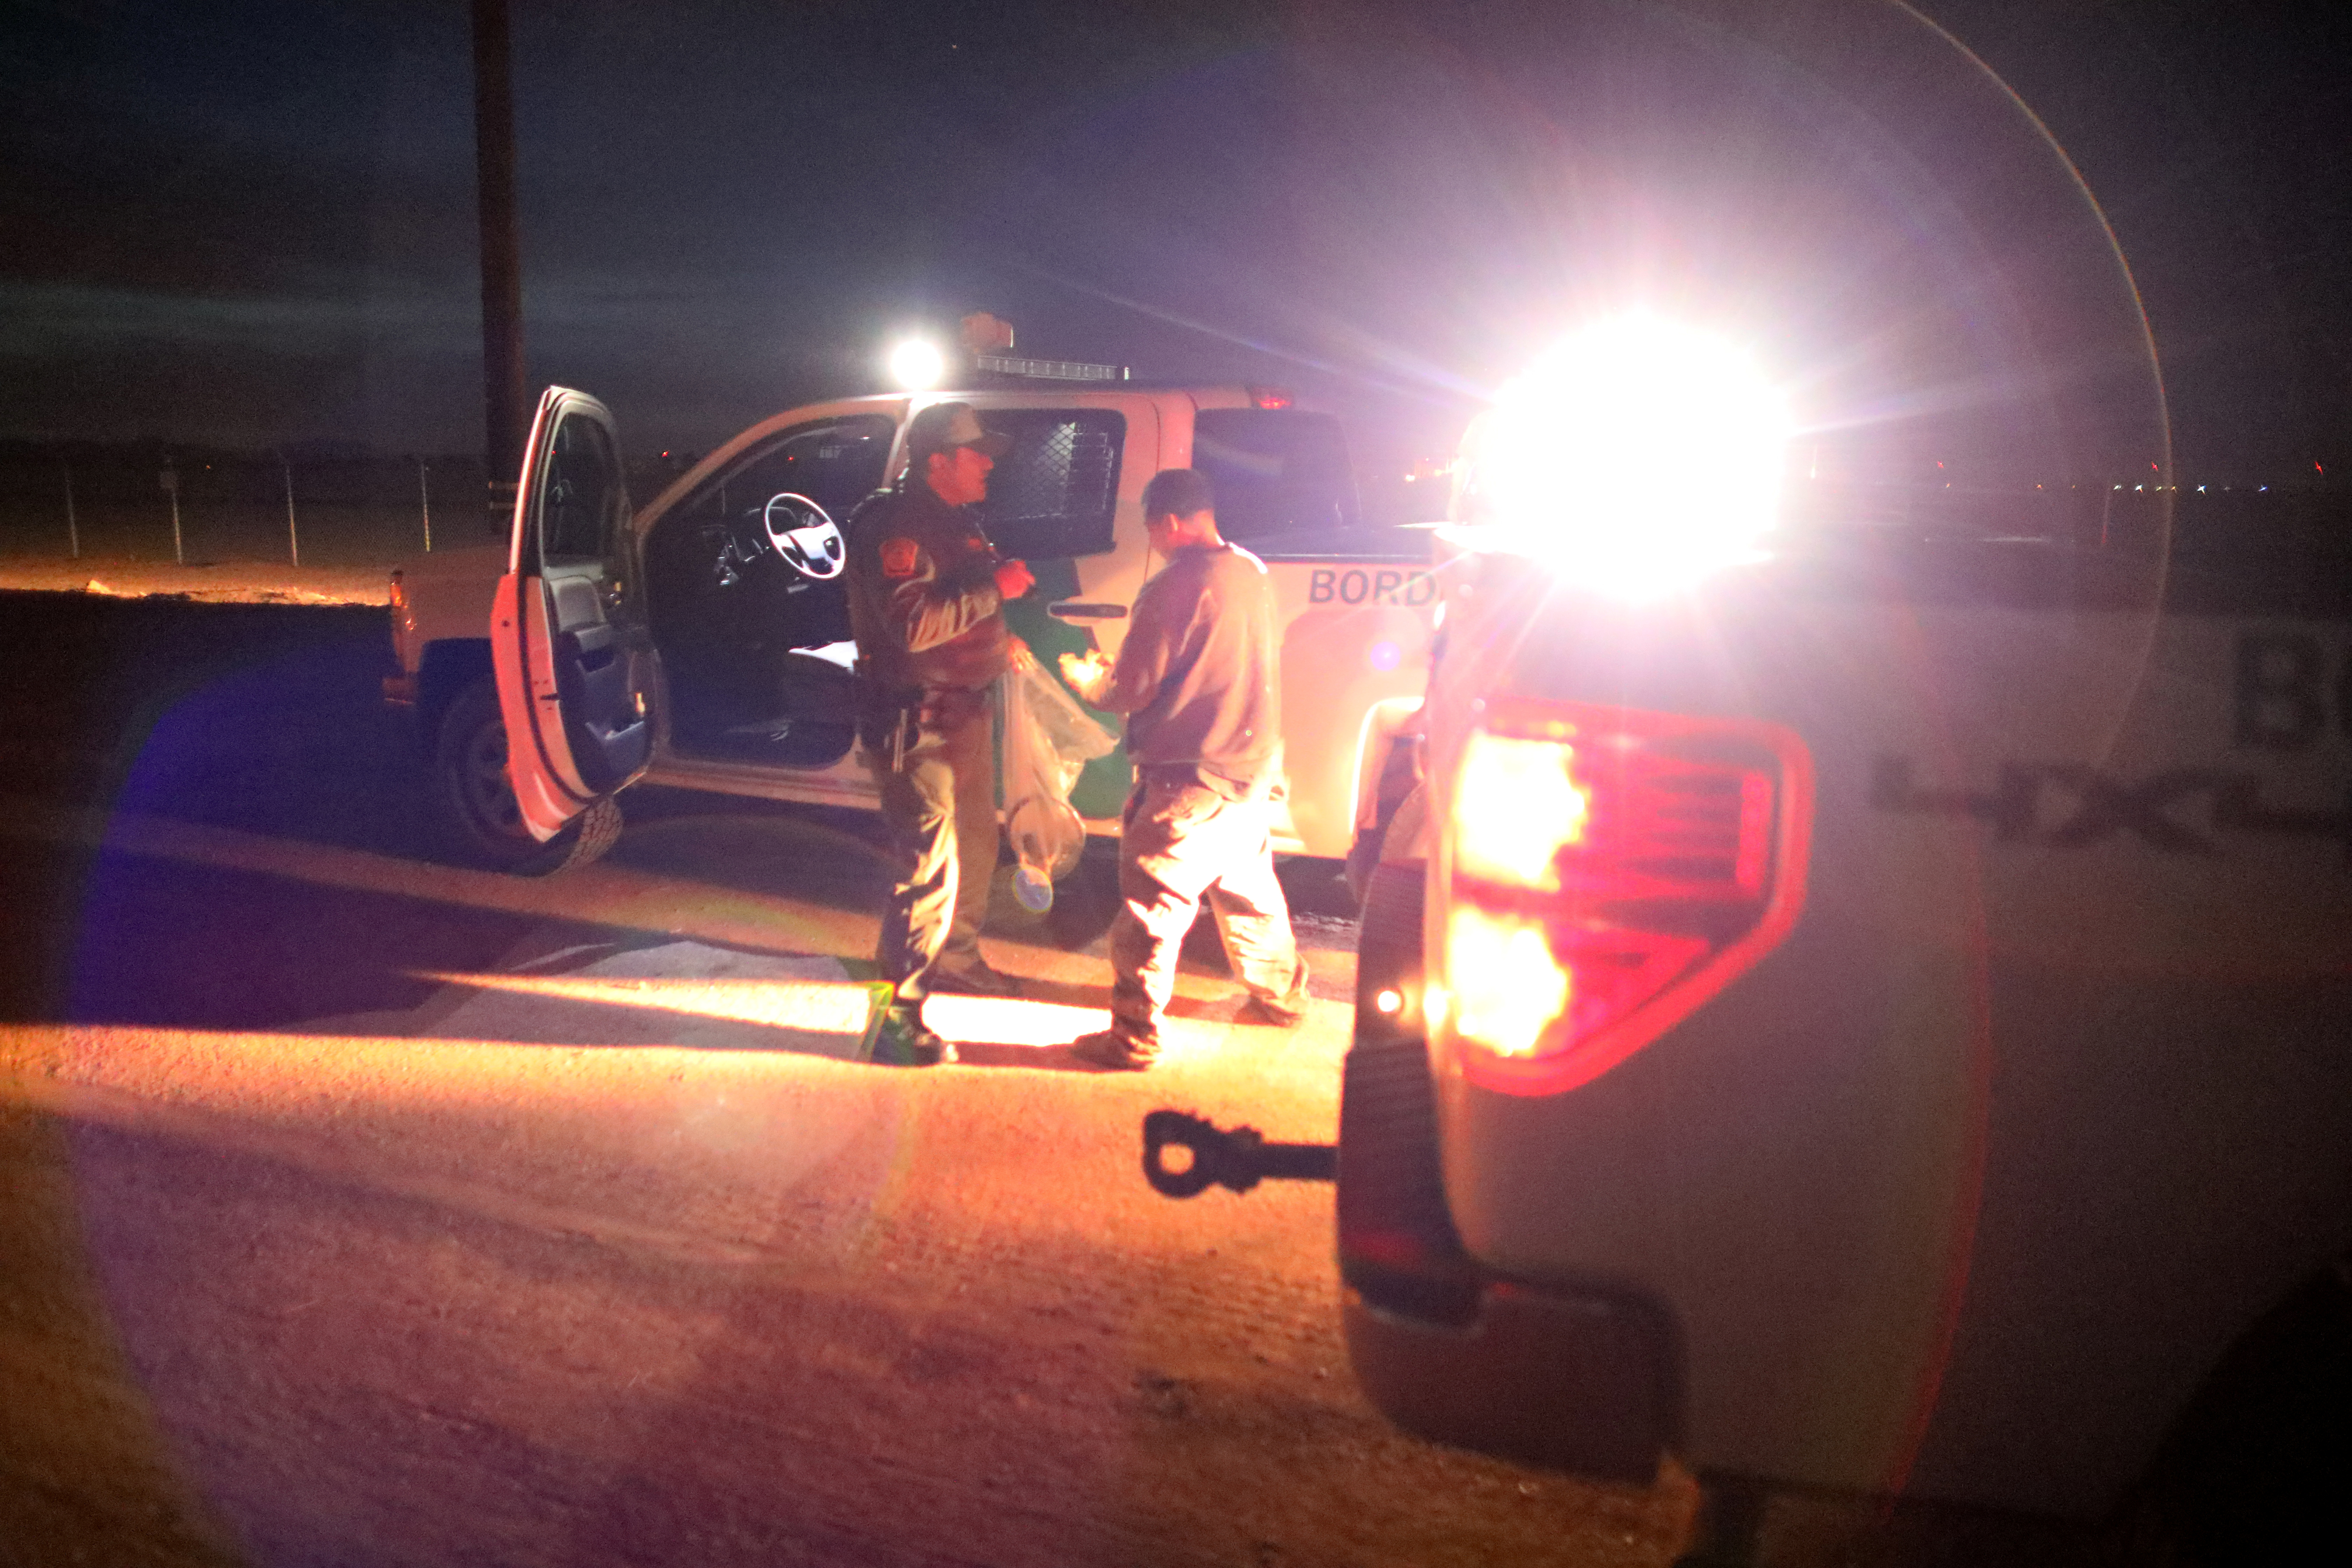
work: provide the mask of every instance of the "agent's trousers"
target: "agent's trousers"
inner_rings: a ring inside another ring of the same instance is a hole
[[[917,731],[895,769],[887,750],[868,744],[866,754],[879,791],[896,880],[877,942],[877,960],[882,978],[893,984],[896,1006],[916,1009],[929,991],[928,975],[944,955],[953,963],[978,957],[978,935],[985,920],[998,847],[990,711],[983,706],[975,716],[940,729],[925,724]]]
[[[1233,970],[1254,996],[1296,1005],[1304,990],[1307,973],[1297,953],[1285,896],[1275,876],[1271,854],[1268,802],[1233,800],[1174,772],[1139,781],[1125,805],[1119,858],[1120,909],[1108,939],[1113,967],[1112,1029],[1130,1040],[1157,1046],[1160,1019],[1173,989],[1180,945],[1204,898],[1210,905]]]

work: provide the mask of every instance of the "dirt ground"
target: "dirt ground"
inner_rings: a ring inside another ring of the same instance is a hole
[[[16,968],[0,1023],[0,1564],[816,1563],[1664,1564],[1687,1525],[1690,1487],[1601,1488],[1433,1447],[1392,1429],[1355,1390],[1339,1337],[1329,1188],[1286,1184],[1172,1204],[1140,1179],[1140,1117],[1168,1104],[1305,1142],[1331,1139],[1354,955],[1346,921],[1301,920],[1318,977],[1308,1026],[1292,1034],[1234,1024],[1234,988],[1210,958],[1183,975],[1167,1065],[1140,1077],[1079,1072],[1058,1046],[1101,1016],[1107,965],[1007,915],[991,953],[1032,984],[1030,1001],[938,1004],[965,1062],[911,1075],[850,1059],[882,878],[868,840],[825,815],[709,800],[655,802],[599,866],[541,883],[436,866],[405,848],[393,753],[368,728],[381,643],[361,613],[61,601],[15,611],[55,657],[8,703],[58,745],[0,801],[0,919]],[[271,570],[82,564],[111,590],[232,596],[375,591]],[[0,585],[73,587],[58,564],[6,563]],[[179,681],[163,710],[145,697],[157,675],[92,680],[136,658]]]
[[[284,563],[243,562],[194,563],[183,566],[167,561],[96,558],[0,556],[0,591],[76,592],[115,597],[166,597],[209,603],[338,605],[383,605],[388,601],[388,568],[298,567]]]
[[[1140,1179],[1139,1118],[1170,1105],[1301,1142],[1331,1140],[1352,984],[1352,925],[1308,912],[1298,922],[1317,978],[1307,1025],[1292,1035],[1240,1026],[1213,950],[1186,966],[1164,1067],[1141,1077],[1077,1072],[1057,1045],[1101,1016],[1108,977],[1099,947],[1066,948],[999,899],[991,953],[1032,986],[1025,1002],[954,1001],[937,1022],[969,1044],[962,1065],[908,1075],[857,1063],[851,1032],[885,880],[869,839],[838,815],[656,793],[604,863],[545,882],[455,869],[417,855],[395,737],[382,731],[380,626],[374,574],[0,561],[1,605],[38,651],[0,710],[23,743],[0,803],[0,1566],[352,1564],[1575,1564],[1664,1568],[1688,1535],[1696,1488],[1671,1465],[1652,1488],[1595,1486],[1432,1446],[1391,1428],[1354,1388],[1339,1333],[1329,1188],[1287,1183],[1171,1204]],[[1762,1563],[2057,1561],[2012,1533],[1974,1551],[1939,1534],[1848,1550],[1875,1511],[1779,1503]]]

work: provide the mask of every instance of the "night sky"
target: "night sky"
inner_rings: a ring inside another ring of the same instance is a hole
[[[986,307],[1019,324],[1022,353],[1120,362],[1150,377],[1276,381],[1345,408],[1398,450],[1443,451],[1476,400],[1578,312],[1638,302],[1698,315],[1748,338],[1795,387],[1801,414],[1843,462],[1909,470],[1936,458],[2051,474],[2138,463],[2161,441],[2124,294],[2090,209],[1989,79],[1914,17],[1863,0],[1784,0],[1781,5],[1169,3],[515,0],[516,89],[530,372],[605,396],[635,448],[705,447],[754,419],[814,395],[878,389],[878,356],[895,331]],[[151,439],[235,445],[332,439],[391,450],[478,450],[481,441],[468,16],[461,0],[0,0],[0,437]],[[2134,270],[2163,363],[2184,476],[2284,478],[2352,457],[2351,5],[2276,9],[2119,0],[1945,0],[1924,7],[2036,110],[2096,195]]]

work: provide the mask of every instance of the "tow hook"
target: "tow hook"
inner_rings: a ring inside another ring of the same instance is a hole
[[[1333,1145],[1271,1142],[1254,1128],[1241,1126],[1227,1131],[1195,1115],[1164,1108],[1146,1114],[1143,1122],[1143,1163],[1146,1178],[1156,1192],[1173,1199],[1192,1198],[1213,1185],[1223,1185],[1236,1193],[1246,1193],[1265,1179],[1328,1182],[1337,1179],[1337,1150]],[[1191,1151],[1190,1164],[1178,1170],[1167,1164],[1166,1151],[1174,1144]]]

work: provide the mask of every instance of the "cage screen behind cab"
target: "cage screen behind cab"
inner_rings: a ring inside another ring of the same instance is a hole
[[[1000,553],[1010,558],[1046,560],[1096,553],[1112,548],[1114,513],[1127,421],[1120,413],[1105,409],[991,409],[981,414],[985,426],[1012,437],[1012,447],[998,460],[989,480],[986,499],[975,509]]]

